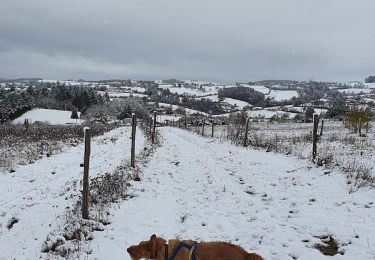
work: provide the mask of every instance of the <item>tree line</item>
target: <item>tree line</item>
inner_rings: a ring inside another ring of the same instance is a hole
[[[375,83],[375,76],[369,76],[365,79],[365,83]]]
[[[34,105],[33,100],[30,96],[25,93],[15,92],[8,92],[3,89],[0,89],[0,123],[3,123],[9,120],[12,120],[16,118],[21,115],[28,110]]]
[[[218,90],[218,97],[221,101],[225,98],[231,98],[247,102],[252,105],[257,106],[264,106],[265,99],[265,95],[251,88],[240,86],[236,86],[238,87],[223,88]]]
[[[104,103],[109,100],[108,94],[103,96],[91,88],[78,86],[68,86],[64,84],[50,84],[52,83],[42,84],[38,86],[30,86],[25,89],[19,89],[12,85],[5,89],[5,88],[0,89],[0,123],[15,119],[27,111],[34,107],[38,107],[50,109],[77,111],[85,112],[91,106]]]

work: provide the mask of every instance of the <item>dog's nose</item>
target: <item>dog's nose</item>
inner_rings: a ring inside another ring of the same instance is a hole
[[[127,252],[130,253],[131,249],[129,248],[131,247],[127,248]]]

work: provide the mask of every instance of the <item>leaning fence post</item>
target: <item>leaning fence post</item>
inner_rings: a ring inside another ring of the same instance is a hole
[[[157,117],[156,111],[154,111],[154,115],[153,126],[152,139],[152,143],[155,143],[156,126],[156,115]]]
[[[243,146],[246,147],[247,147],[248,133],[249,128],[249,124],[250,118],[247,118],[246,123],[245,135],[244,140]]]
[[[135,147],[136,133],[137,119],[135,114],[133,112],[132,117],[132,132],[131,136],[132,140],[131,147],[131,167],[135,168]]]
[[[211,124],[212,122],[212,124],[211,138],[215,137],[214,136],[214,126],[215,122],[213,118]]]
[[[90,150],[91,140],[91,131],[89,127],[85,127],[84,130],[84,165],[83,184],[82,205],[82,218],[85,219],[89,219],[89,164],[90,156],[91,148]]]
[[[314,114],[313,119],[313,151],[312,153],[313,157],[313,161],[315,161],[317,154],[317,144],[318,138],[317,134],[319,121],[319,116],[316,114]]]
[[[324,135],[323,134],[324,124],[324,119],[322,119],[321,123],[320,136]]]

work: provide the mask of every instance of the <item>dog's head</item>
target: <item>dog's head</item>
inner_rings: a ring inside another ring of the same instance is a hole
[[[163,259],[164,255],[163,251],[166,240],[153,234],[150,238],[150,240],[148,241],[142,241],[137,245],[130,246],[127,250],[127,251],[133,260],[146,259]]]

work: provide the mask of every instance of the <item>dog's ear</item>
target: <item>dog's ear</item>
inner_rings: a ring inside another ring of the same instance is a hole
[[[155,234],[153,234],[150,238],[149,245],[149,249],[151,253],[151,256],[149,257],[153,258],[157,257],[157,249],[158,251],[157,244],[157,238]]]

